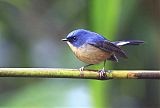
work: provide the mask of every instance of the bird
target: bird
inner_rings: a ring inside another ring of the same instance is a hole
[[[69,46],[77,58],[81,61],[88,64],[80,68],[80,72],[81,71],[85,70],[83,69],[89,66],[98,64],[102,62],[104,62],[103,68],[102,68],[100,72],[104,72],[105,71],[104,69],[106,61],[106,60],[118,62],[118,59],[119,57],[124,58],[128,58],[126,53],[125,52],[121,47],[123,46],[130,45],[137,45],[142,44],[145,42],[141,40],[127,40],[117,41],[113,42],[109,40],[103,36],[99,34],[98,33],[83,29],[78,29],[71,31],[67,36],[67,37],[63,39],[62,40],[62,41],[66,41]]]

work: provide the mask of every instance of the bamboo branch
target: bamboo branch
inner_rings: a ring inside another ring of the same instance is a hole
[[[89,79],[105,80],[112,79],[160,79],[160,70],[125,70],[109,70],[108,72],[104,72],[102,76],[102,72],[101,74],[96,70],[85,70],[82,72],[81,72],[77,69],[66,69],[48,68],[0,68],[0,77],[33,77],[50,78],[72,78]]]

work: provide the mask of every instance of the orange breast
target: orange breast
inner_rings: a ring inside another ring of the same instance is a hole
[[[108,58],[112,55],[112,53],[106,52],[100,49],[88,44],[86,45],[84,45],[79,48],[74,47],[73,45],[68,42],[68,44],[78,59],[88,64],[97,64],[103,61]]]

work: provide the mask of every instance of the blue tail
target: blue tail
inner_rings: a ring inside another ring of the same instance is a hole
[[[112,43],[118,46],[132,45],[137,45],[145,43],[143,42],[145,41],[137,40],[122,40],[124,41],[120,41],[112,42]]]

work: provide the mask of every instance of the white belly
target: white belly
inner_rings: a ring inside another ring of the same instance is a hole
[[[105,60],[111,56],[112,54],[113,53],[106,52],[93,46],[88,44],[86,45],[84,45],[78,48],[74,47],[73,45],[68,42],[67,42],[70,47],[78,59],[79,59],[84,62],[88,64],[97,64]]]

